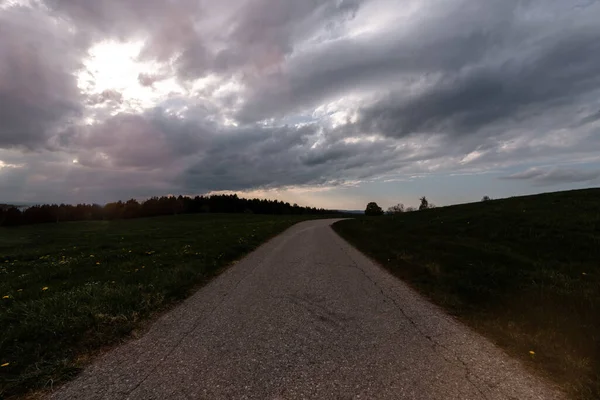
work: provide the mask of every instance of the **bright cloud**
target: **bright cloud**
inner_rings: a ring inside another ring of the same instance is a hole
[[[120,104],[112,109],[112,115],[122,112],[142,112],[146,109],[154,107],[173,94],[183,95],[187,92],[178,83],[174,77],[168,77],[163,73],[168,66],[163,63],[140,61],[140,54],[145,44],[141,41],[121,43],[111,40],[101,42],[92,46],[88,51],[88,55],[83,61],[83,67],[77,76],[77,84],[82,92],[94,99],[99,99],[100,107],[106,101],[114,101]],[[152,76],[154,80],[150,81]]]

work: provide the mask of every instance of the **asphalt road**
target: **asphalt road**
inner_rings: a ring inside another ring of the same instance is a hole
[[[264,245],[229,269],[178,307],[161,317],[144,336],[110,351],[87,369],[74,381],[58,389],[50,396],[54,399],[334,399],[338,398],[387,399],[560,399],[562,395],[531,374],[488,341],[446,315],[338,237],[329,226],[334,220],[317,220],[298,224]]]

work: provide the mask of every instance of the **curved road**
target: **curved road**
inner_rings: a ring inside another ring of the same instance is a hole
[[[561,394],[530,374],[488,341],[452,319],[350,246],[333,232],[329,226],[335,219],[301,222],[270,241],[233,266],[178,307],[161,317],[142,338],[132,341],[109,352],[88,368],[74,381],[55,391],[51,399],[335,399],[561,399]]]

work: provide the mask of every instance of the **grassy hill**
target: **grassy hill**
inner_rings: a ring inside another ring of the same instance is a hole
[[[93,351],[116,342],[128,335],[154,314],[190,294],[198,285],[206,282],[223,268],[271,237],[297,222],[316,217],[306,216],[275,216],[244,214],[197,214],[131,220],[80,222],[34,225],[0,229],[0,355],[0,399],[63,381],[78,372]]]
[[[389,270],[475,329],[485,334],[506,350],[556,381],[576,398],[600,399],[600,188],[528,196],[446,207],[382,217],[366,217],[338,222],[333,227],[338,233]]]

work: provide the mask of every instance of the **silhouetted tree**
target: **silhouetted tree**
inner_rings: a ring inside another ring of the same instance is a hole
[[[419,210],[424,210],[430,208],[429,205],[429,203],[426,197],[424,195],[420,200],[421,203],[419,207]]]
[[[125,205],[122,201],[117,201],[119,202],[109,203],[104,206],[104,217],[109,220],[118,219],[122,218],[123,216]]]
[[[382,208],[378,206],[376,202],[369,202],[365,210],[365,215],[370,216],[376,216],[383,215],[383,213],[384,213]]]
[[[22,222],[22,215],[21,211],[17,208],[15,207],[11,207],[4,212],[3,225],[6,226],[16,226],[21,224]]]
[[[485,195],[485,197],[484,195],[481,201],[485,202],[488,201],[492,200],[489,196]]]
[[[130,199],[125,203],[123,213],[123,218],[136,218],[141,216],[141,206],[138,202],[138,201],[134,199]]]
[[[136,199],[131,199],[126,202],[119,201],[107,204],[103,206],[96,204],[79,204],[75,206],[63,204],[57,205],[38,205],[26,208],[22,212],[19,208],[7,205],[0,205],[0,225],[4,226],[69,221],[96,220],[110,220],[126,218],[153,217],[151,216],[197,213],[242,213],[267,214],[314,214],[335,213],[335,211],[299,206],[276,200],[254,199],[243,199],[234,194],[229,195],[195,196],[196,197],[180,196],[176,197],[172,196],[152,197],[140,203]]]
[[[398,204],[388,208],[387,213],[390,214],[397,214],[401,213],[405,211],[404,207],[405,206],[401,203]]]

